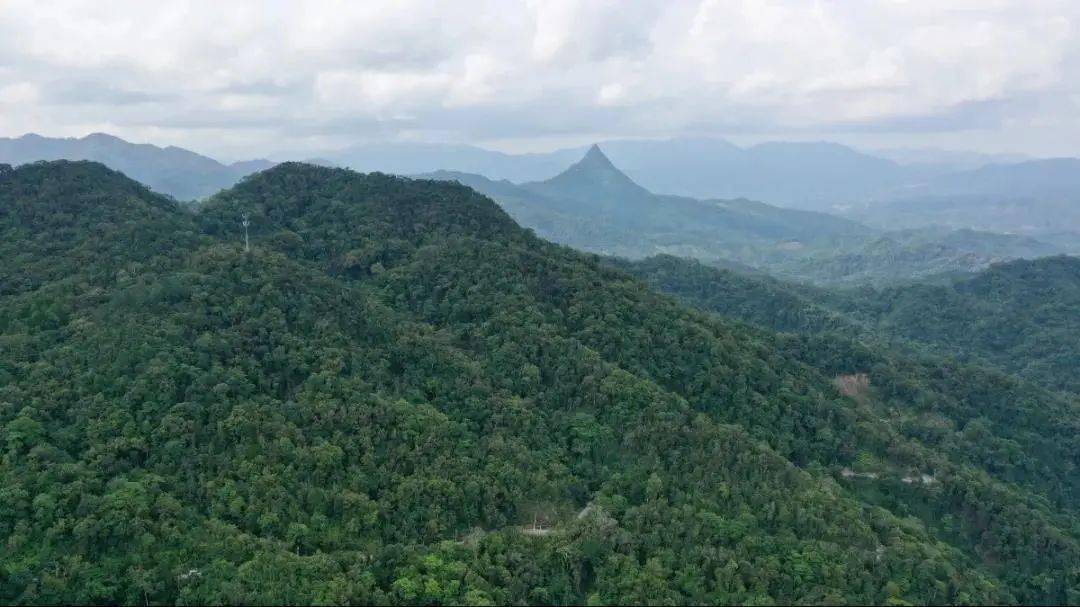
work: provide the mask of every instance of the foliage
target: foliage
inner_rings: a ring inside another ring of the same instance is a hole
[[[475,604],[1080,602],[1080,517],[1076,510],[1076,403],[979,369],[947,366],[936,371],[833,334],[784,335],[692,310],[599,259],[550,244],[517,227],[493,202],[462,186],[286,163],[250,178],[191,213],[98,165],[51,162],[0,174],[0,251],[10,263],[0,279],[0,603],[320,603]],[[872,386],[865,398],[843,397],[833,383],[835,375],[868,372]],[[244,253],[240,215],[251,216],[252,251]],[[933,482],[905,482],[924,473]]]

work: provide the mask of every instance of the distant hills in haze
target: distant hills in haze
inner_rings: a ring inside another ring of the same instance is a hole
[[[47,138],[32,133],[16,138],[0,138],[0,163],[19,165],[39,161],[64,160],[88,160],[100,162],[137,180],[157,191],[181,200],[191,200],[203,198],[233,185],[244,176],[274,166],[272,161],[261,159],[227,164],[182,148],[171,146],[163,147],[147,144],[135,144],[107,134],[97,133],[80,138]]]
[[[1070,252],[1080,251],[1080,158],[1058,158],[1026,161],[1014,164],[992,164],[977,169],[946,174],[915,184],[895,193],[893,199],[877,202],[865,202],[842,210],[843,215],[874,225],[895,228],[924,227],[930,225],[958,228],[965,227],[1030,235],[1042,240],[1063,243]]]
[[[977,271],[997,261],[1057,254],[1061,246],[1022,236],[962,229],[926,228],[899,230],[874,229],[845,218],[818,212],[784,208],[744,199],[701,199],[652,193],[623,172],[597,145],[592,147],[575,163],[551,179],[515,184],[507,180],[495,181],[479,175],[446,170],[417,176],[462,183],[497,200],[520,224],[533,229],[543,238],[595,253],[633,258],[664,254],[696,258],[717,265],[755,268],[790,280],[828,284],[885,283]]]
[[[580,160],[550,179],[519,184],[490,180],[482,176],[443,171],[419,176],[448,181],[458,181],[494,198],[520,223],[535,230],[544,238],[593,252],[631,257],[665,253],[708,259],[731,259],[743,262],[756,262],[788,247],[834,246],[846,240],[860,241],[874,232],[853,221],[824,214],[776,207],[747,200],[700,200],[687,197],[655,194],[638,184],[614,165],[598,146],[592,146]]]
[[[306,161],[312,164],[459,181],[498,200],[517,220],[546,238],[585,250],[633,258],[664,253],[766,269],[785,278],[829,283],[917,277],[941,273],[978,271],[994,261],[1047,254],[1080,252],[1080,160],[1067,158],[993,163],[968,169],[982,161],[1009,159],[1001,156],[925,151],[926,162],[918,162],[918,151],[892,152],[890,160],[830,142],[777,142],[741,147],[722,139],[614,140],[589,148],[568,148],[547,153],[510,154],[464,145],[401,143],[364,144]],[[0,163],[15,165],[58,159],[98,161],[178,200],[201,200],[275,164],[267,159],[226,164],[183,148],[136,144],[101,133],[75,139],[54,139],[32,134],[0,141]]]
[[[614,140],[598,142],[607,157],[633,181],[652,192],[697,198],[752,199],[779,206],[841,213],[870,204],[935,199],[959,200],[975,198],[990,203],[1009,200],[1080,199],[1080,159],[1026,159],[1022,156],[931,150],[891,150],[869,153],[831,142],[772,142],[743,147],[718,138],[679,138],[663,140]],[[158,190],[182,200],[202,198],[233,184],[245,175],[271,167],[275,162],[263,159],[227,164],[182,148],[133,143],[98,132],[81,138],[51,138],[30,134],[15,138],[0,138],[0,163],[18,165],[41,160],[97,160]],[[387,142],[356,145],[345,150],[323,152],[313,159],[304,154],[292,158],[326,166],[342,166],[359,171],[409,175],[446,171],[476,174],[495,181],[541,182],[558,174],[585,154],[587,147],[573,147],[542,153],[509,154],[468,145]],[[974,222],[960,227],[989,228]]]
[[[825,210],[834,204],[860,200],[884,188],[898,187],[914,176],[920,179],[936,172],[925,167],[911,168],[834,143],[773,142],[743,148],[721,139],[671,139],[667,140],[617,140],[599,142],[609,158],[637,183],[654,192],[700,198],[748,198],[791,207]],[[495,180],[505,179],[517,182],[547,180],[586,152],[586,148],[569,148],[541,154],[512,155],[474,147],[407,144],[376,144],[351,148],[333,157],[338,163],[356,170],[412,174],[449,170],[479,174]]]
[[[1001,204],[1021,200],[1039,206],[1050,199],[1080,203],[1080,159],[1029,159],[1018,155],[988,154],[934,150],[894,150],[871,154],[831,142],[769,142],[743,148],[721,139],[681,139],[659,140],[618,140],[598,142],[607,157],[636,183],[652,192],[697,198],[750,199],[784,207],[840,213],[884,203],[905,203],[933,198],[946,207],[973,201],[992,209]],[[469,146],[399,143],[361,145],[329,156],[335,163],[361,171],[379,171],[400,174],[422,174],[441,170],[477,174],[496,181],[527,182],[542,181],[553,177],[584,154],[587,148],[568,148],[540,154],[508,154]],[[975,213],[949,226],[961,228],[1002,230],[1000,223],[987,223]],[[905,225],[920,228],[937,223],[930,218]]]

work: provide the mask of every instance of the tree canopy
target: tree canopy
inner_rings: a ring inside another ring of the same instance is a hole
[[[840,332],[780,333],[693,309],[601,259],[546,242],[519,227],[490,200],[460,185],[288,163],[257,174],[192,211],[92,162],[31,164],[0,175],[0,254],[0,335],[0,603],[309,603],[478,604],[1073,603],[1080,602],[1080,520],[1076,400],[971,364],[929,365]],[[251,252],[244,252],[242,214],[251,217]]]

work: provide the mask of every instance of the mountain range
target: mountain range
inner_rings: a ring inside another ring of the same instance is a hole
[[[588,149],[567,149],[545,154],[511,155],[472,147],[425,144],[385,144],[360,146],[310,162],[405,174],[420,168],[436,168],[433,178],[459,180],[497,199],[521,223],[554,240],[599,253],[638,257],[666,253],[763,268],[782,277],[828,283],[880,282],[981,269],[998,260],[1080,251],[1079,161],[1071,159],[1033,160],[1011,164],[992,164],[973,170],[956,170],[956,164],[898,163],[829,143],[772,143],[742,148],[717,139],[679,139],[662,141],[613,141]],[[204,198],[274,164],[266,159],[226,164],[180,148],[130,143],[102,133],[78,139],[51,139],[33,135],[0,140],[0,162],[16,165],[57,158],[98,160],[180,201]],[[750,200],[745,193],[767,201],[784,201],[829,209],[834,216],[792,210]],[[661,195],[654,192],[721,193],[732,197]],[[476,174],[446,168],[472,169]]]
[[[837,212],[870,204],[936,197],[938,201],[971,200],[990,205],[1021,200],[1039,203],[1043,198],[1074,201],[1080,194],[1078,159],[1029,159],[1021,156],[950,152],[939,150],[887,150],[869,154],[832,142],[773,142],[741,147],[721,139],[685,138],[662,140],[612,140],[598,142],[609,158],[637,183],[653,192],[705,199],[753,199],[780,206]],[[15,165],[41,160],[82,159],[98,160],[180,200],[203,198],[239,180],[242,176],[272,166],[271,160],[255,160],[227,165],[181,148],[134,144],[100,133],[77,139],[54,139],[32,134],[13,139],[0,139],[0,162]],[[445,171],[476,174],[495,181],[528,182],[543,181],[559,173],[586,153],[587,147],[566,148],[544,153],[510,154],[467,145],[386,142],[357,145],[345,150],[325,150],[314,163],[405,175]],[[981,224],[973,213],[960,228],[1000,229]]]
[[[598,146],[592,146],[578,162],[548,180],[515,184],[505,180],[496,182],[482,176],[444,171],[428,174],[422,177],[461,182],[497,200],[519,223],[556,242],[599,254],[638,258],[661,254],[691,257],[722,265],[733,262],[791,279],[829,284],[887,282],[984,269],[993,262],[1022,257],[1036,257],[1061,252],[1059,246],[1028,237],[963,230],[928,228],[891,231],[873,229],[847,219],[823,213],[782,208],[747,200],[704,200],[652,193],[618,169]]]
[[[59,161],[0,168],[0,539],[0,603],[71,604],[733,604],[1060,604],[1080,601],[1080,406],[1075,397],[973,362],[905,352],[837,330],[803,331],[796,315],[785,332],[687,306],[603,258],[547,242],[522,228],[492,200],[459,184],[289,163],[265,170],[197,205],[180,204],[98,163]],[[1065,263],[1036,290],[1023,267],[962,288],[973,298],[1010,298],[1043,314],[1076,315],[1052,295],[1077,278]],[[583,168],[542,188],[569,197],[598,164],[614,187],[631,188],[594,153]],[[744,301],[763,318],[773,302],[730,282],[733,294],[710,301]],[[800,294],[800,289],[769,281],[763,289]],[[799,304],[801,295],[777,300],[779,311]]]
[[[1080,249],[1080,186],[1080,159],[1060,158],[1028,161],[1014,164],[992,164],[977,169],[941,175],[923,182],[913,183],[893,193],[890,200],[856,204],[837,210],[844,215],[875,225],[897,227],[922,227],[930,225],[953,227],[976,227],[986,230],[1026,234],[1045,240],[1072,241],[1073,250]]]
[[[181,200],[191,200],[203,198],[233,185],[244,176],[274,166],[269,160],[254,160],[225,164],[182,148],[171,146],[164,148],[148,144],[134,144],[113,136],[101,133],[94,133],[81,138],[46,138],[31,133],[17,138],[0,138],[0,163],[19,165],[32,162],[56,160],[90,160],[100,162],[133,178],[160,192]]]
[[[906,167],[892,161],[867,155],[842,145],[830,143],[773,142],[743,148],[720,139],[674,139],[670,140],[615,140],[598,142],[607,155],[635,181],[654,192],[698,198],[745,198],[765,201],[778,205],[823,210],[837,204],[861,200],[883,190],[901,186],[908,180],[948,171],[946,167]],[[401,144],[376,144],[355,147],[332,156],[339,164],[363,171],[376,170],[401,174],[413,174],[444,170],[479,174],[494,180],[537,181],[552,177],[586,152],[586,148],[567,148],[548,153],[512,155],[473,147]]]

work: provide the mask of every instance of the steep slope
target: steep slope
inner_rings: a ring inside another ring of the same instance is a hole
[[[0,138],[0,162],[16,165],[40,161],[61,160],[88,160],[102,163],[147,185],[156,191],[181,200],[191,200],[203,198],[234,184],[244,176],[270,167],[274,164],[265,160],[256,160],[224,165],[210,158],[173,146],[163,148],[147,144],[133,144],[116,137],[96,132],[83,138],[56,139],[30,134],[14,139]]]
[[[692,261],[667,256],[637,262],[609,261],[691,305],[722,316],[772,330],[791,332],[784,349],[806,364],[828,373],[843,373],[853,365],[871,370],[862,377],[846,375],[847,389],[860,391],[864,397],[870,388],[883,401],[921,403],[898,413],[905,433],[933,443],[963,458],[962,452],[989,437],[982,433],[983,424],[989,424],[997,438],[987,440],[972,453],[1001,472],[1010,467],[1009,478],[1039,485],[1048,478],[1068,479],[1075,473],[1080,443],[1075,435],[1080,402],[1074,394],[1045,394],[1036,382],[1024,382],[986,367],[966,364],[930,353],[944,351],[933,337],[915,342],[864,314],[842,314],[837,311],[867,304],[853,294],[803,287],[711,267]],[[922,317],[951,322],[974,312],[947,305],[912,286],[912,299],[923,299]],[[1031,462],[1021,461],[1034,453],[1051,454],[1056,473],[1044,468],[1035,476],[1026,476]],[[1046,298],[1048,307],[1071,319],[1076,305],[1062,306],[1045,295],[1034,294],[1029,302]],[[1073,375],[1066,369],[1056,369],[1057,374],[1047,373],[1046,377],[1065,382]],[[953,433],[962,427],[964,440],[975,440],[965,448],[950,442],[961,436]],[[1078,328],[1056,325],[1066,334],[1075,336]],[[1049,278],[1043,285],[1058,283],[1059,278]],[[953,421],[942,424],[944,412]],[[1063,290],[1076,290],[1062,284]]]
[[[545,181],[523,184],[523,188],[530,190],[548,198],[573,201],[586,205],[585,212],[606,215],[614,221],[632,221],[649,212],[651,207],[657,204],[657,199],[647,190],[638,185],[613,165],[597,145],[592,145],[580,160],[559,174]]]
[[[1078,599],[1075,429],[1072,405],[1042,392],[984,382],[977,389],[874,364],[872,354],[838,356],[817,345],[696,313],[587,255],[549,244],[520,229],[494,203],[464,186],[285,163],[208,200],[195,216],[178,215],[178,235],[194,224],[202,233],[165,242],[134,240],[136,256],[162,252],[151,265],[136,258],[108,257],[88,275],[68,253],[99,237],[90,229],[74,234],[69,248],[36,252],[33,261],[63,269],[62,278],[34,290],[0,295],[0,424],[5,449],[0,470],[0,599],[11,602],[448,603],[1064,602]],[[97,166],[96,207],[111,215],[131,202],[122,184],[104,185],[109,171]],[[14,170],[19,201],[44,197],[24,170],[52,170],[54,181],[70,181],[70,164]],[[871,389],[847,397],[834,386],[834,375],[871,372]],[[35,323],[35,311],[48,303],[59,320],[44,330]],[[238,217],[251,217],[252,251],[244,253]],[[914,419],[964,431],[933,434]],[[1036,443],[1028,434],[1053,422],[1059,426]],[[1010,428],[999,420],[1023,413]]]

